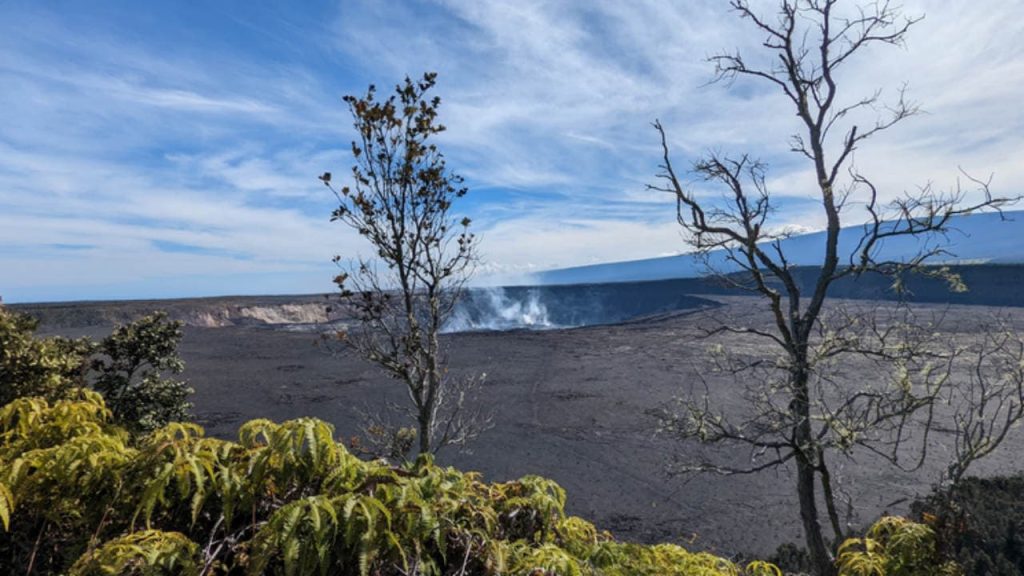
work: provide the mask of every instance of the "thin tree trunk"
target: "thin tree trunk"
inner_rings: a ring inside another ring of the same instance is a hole
[[[835,497],[832,485],[830,472],[826,463],[823,451],[819,448],[818,455],[818,469],[827,511],[835,536],[835,545],[838,546],[845,537],[837,509],[835,505]]]
[[[419,427],[419,454],[430,454],[432,441],[431,434],[432,425],[428,410],[428,415],[423,415],[418,419]]]
[[[791,376],[793,383],[793,388],[796,393],[793,402],[793,409],[800,420],[794,431],[794,437],[797,447],[796,461],[797,465],[797,488],[801,519],[807,546],[814,572],[818,576],[835,576],[835,570],[832,556],[824,540],[820,523],[816,499],[816,483],[812,431],[810,417],[808,389],[808,377],[807,372],[798,368]],[[797,367],[806,366],[804,362],[796,361]]]
[[[801,519],[805,535],[806,542],[815,574],[819,576],[833,576],[835,572],[831,555],[822,535],[821,526],[818,517],[817,504],[815,500],[815,487],[814,468],[804,455],[797,455],[797,485]]]

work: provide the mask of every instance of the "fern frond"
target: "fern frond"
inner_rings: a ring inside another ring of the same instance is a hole
[[[545,544],[537,548],[517,549],[520,553],[513,563],[513,573],[520,574],[533,574],[537,573],[548,574],[556,574],[560,576],[582,576],[583,572],[578,560],[566,551],[552,544]]]
[[[254,540],[253,554],[248,573],[255,575],[265,573],[271,566],[280,565],[287,576],[311,574],[315,572],[326,575],[335,561],[334,554],[335,543],[339,530],[339,516],[336,509],[337,503],[330,498],[322,496],[314,496],[289,503],[277,510],[260,530]]]
[[[126,535],[111,541],[84,555],[75,562],[68,572],[69,576],[106,576],[130,574],[137,574],[147,576],[198,576],[200,569],[198,561],[198,545],[179,533],[154,530],[146,530]]]
[[[194,424],[172,423],[154,431],[143,439],[139,454],[129,475],[134,485],[141,487],[132,520],[133,525],[141,516],[148,528],[158,507],[169,508],[171,503],[183,500],[188,502],[191,522],[195,523],[206,500],[217,488],[216,480],[219,474],[223,478],[225,465],[220,459],[230,444],[220,440],[203,437],[203,428]]]
[[[0,481],[0,522],[3,525],[4,531],[9,531],[10,519],[13,512],[15,504],[13,495],[4,483]]]

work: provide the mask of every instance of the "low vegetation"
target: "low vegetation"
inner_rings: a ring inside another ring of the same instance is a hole
[[[30,316],[11,312],[0,306],[0,403],[5,404],[19,397],[38,396],[50,399],[60,398],[80,378],[84,368],[83,360],[92,348],[91,343],[84,339],[74,340],[58,337],[44,339],[34,337],[38,322]]]
[[[182,337],[181,323],[169,320],[164,312],[153,313],[128,324],[116,326],[110,335],[97,342],[87,338],[69,339],[61,337],[38,338],[35,334],[39,323],[31,316],[14,312],[0,306],[0,406],[21,397],[40,397],[50,401],[61,400],[79,388],[88,387],[101,393],[116,422],[134,435],[144,434],[168,423],[190,419],[191,404],[188,399],[192,391],[186,382],[170,377],[181,373],[185,367],[176,350]]]
[[[1024,476],[1018,475],[1013,477],[979,478],[967,478],[955,487],[938,491],[912,506],[913,514],[934,528],[942,548],[963,567],[964,574],[971,576],[1014,576],[1024,573]]]
[[[585,520],[564,514],[566,493],[553,481],[533,476],[506,483],[486,483],[477,475],[435,465],[428,454],[404,466],[357,459],[335,440],[332,426],[314,419],[299,419],[279,424],[259,419],[242,425],[237,443],[205,437],[199,425],[174,422],[145,435],[133,446],[98,392],[78,389],[54,403],[39,397],[17,399],[0,409],[0,572],[14,574],[186,574],[495,575],[566,576],[779,575],[779,569],[760,561],[741,566],[726,559],[668,544],[648,546],[618,542]],[[925,526],[898,519],[883,519],[865,539],[850,540],[840,551],[840,573],[849,575],[955,573],[937,561],[933,533]]]

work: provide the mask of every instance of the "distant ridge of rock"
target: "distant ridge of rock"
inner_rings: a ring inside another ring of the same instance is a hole
[[[1006,211],[1002,216],[997,213],[985,213],[956,217],[952,224],[953,231],[945,237],[922,239],[907,237],[889,239],[880,245],[881,256],[893,260],[906,260],[917,254],[925,247],[946,247],[950,255],[931,260],[931,264],[1013,264],[1024,263],[1024,211]],[[682,255],[572,267],[539,272],[533,275],[534,283],[543,285],[630,282],[702,277],[707,273],[707,265],[689,253]],[[819,266],[822,260],[824,231],[791,237],[782,243],[790,264],[796,266]],[[854,252],[862,235],[863,226],[852,226],[843,229],[840,235],[839,253],[847,256]],[[736,271],[735,266],[728,262],[722,252],[709,254],[708,262],[715,270],[727,273]]]
[[[248,325],[273,325],[325,323],[339,319],[341,314],[330,308],[331,303],[322,296],[305,296],[233,297],[195,298],[184,299],[95,302],[69,302],[14,305],[10,308],[35,316],[45,328],[69,328],[123,324],[158,310],[166,311],[171,319],[182,321],[186,326],[207,327],[218,327]]]

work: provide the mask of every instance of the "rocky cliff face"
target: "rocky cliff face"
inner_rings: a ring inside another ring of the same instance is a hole
[[[309,324],[324,323],[332,319],[325,304],[304,304],[254,305],[232,305],[184,311],[177,319],[183,321],[186,325],[208,327],[217,327],[254,324],[278,325],[283,324]]]
[[[344,316],[337,304],[323,297],[305,296],[289,297],[233,297],[153,301],[85,302],[18,305],[12,308],[37,317],[44,328],[75,328],[123,324],[145,315],[159,310],[167,312],[172,319],[182,321],[186,326],[207,327],[220,327],[246,325],[311,325],[341,320]]]

